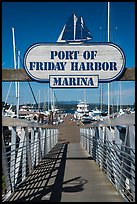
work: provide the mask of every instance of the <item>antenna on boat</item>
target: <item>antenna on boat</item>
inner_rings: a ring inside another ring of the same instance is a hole
[[[108,2],[108,43],[110,40],[110,2]],[[110,117],[110,84],[108,81],[108,120]]]

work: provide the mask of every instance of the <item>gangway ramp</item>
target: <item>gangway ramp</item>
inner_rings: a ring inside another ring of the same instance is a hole
[[[116,190],[114,186],[110,183],[106,176],[99,168],[95,162],[90,156],[83,148],[79,143],[69,143],[68,148],[66,162],[65,174],[63,184],[61,202],[124,202],[123,198],[119,194]]]
[[[95,162],[88,154],[79,143],[58,143],[49,153],[46,158],[42,160],[33,172],[27,178],[16,190],[9,199],[8,201],[12,201],[27,202],[25,201],[40,202],[124,202],[124,200],[107,178],[105,174],[101,171]]]
[[[21,183],[16,182],[12,182],[15,186],[11,194],[5,201],[25,202],[29,201],[34,202],[127,202],[134,201],[134,151],[135,153],[134,142],[132,143],[131,147],[125,146],[125,149],[119,149],[116,143],[109,145],[109,141],[105,140],[107,143],[98,143],[102,140],[97,140],[94,134],[103,133],[106,138],[111,136],[114,131],[116,139],[131,139],[128,141],[134,141],[135,133],[134,132],[134,115],[125,115],[124,126],[114,127],[111,134],[111,128],[107,127],[107,124],[103,124],[99,122],[101,128],[99,129],[96,124],[84,125],[72,119],[72,115],[70,115],[65,118],[63,123],[54,127],[58,129],[58,131],[56,131],[49,126],[46,126],[47,130],[45,132],[41,128],[39,133],[42,146],[37,142],[39,148],[38,155],[35,156],[41,155],[41,159],[39,159],[37,165],[34,165],[33,168]],[[127,180],[125,176],[131,175],[129,186],[132,188],[128,190],[123,184],[127,184]],[[24,172],[21,168],[26,161],[22,160],[19,171],[21,179]],[[115,118],[111,120],[111,125],[120,124],[120,117],[118,123]],[[23,126],[23,130],[27,128],[21,120],[21,125]],[[39,154],[43,149],[39,147],[44,147],[45,153]],[[13,126],[18,125],[11,121],[10,125]],[[39,130],[35,129],[35,139]],[[99,152],[104,149],[102,158]],[[11,174],[10,178],[16,177],[16,174]],[[95,125],[100,132],[93,129]],[[123,151],[126,149],[131,151],[128,153]],[[7,125],[5,121],[2,125]],[[18,167],[15,162],[15,167]],[[104,167],[107,163],[107,168]],[[130,117],[133,120],[129,120]],[[29,126],[35,124],[29,124]],[[12,133],[14,137],[14,131]],[[112,169],[112,172],[108,171]],[[121,128],[123,127],[121,132]],[[31,145],[33,145],[34,141]]]

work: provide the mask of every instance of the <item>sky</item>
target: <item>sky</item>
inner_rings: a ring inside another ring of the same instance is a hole
[[[2,69],[10,68],[14,69],[13,51],[12,32],[12,28],[14,28],[15,34],[15,38],[16,50],[20,51],[21,55],[21,62],[20,67],[23,68],[23,59],[26,51],[32,44],[43,42],[56,42],[67,20],[72,14],[74,11],[77,16],[82,16],[93,38],[90,42],[107,42],[107,2],[2,2]],[[126,61],[125,67],[130,68],[135,68],[135,2],[110,2],[110,42],[117,44],[123,51],[125,55]],[[100,83],[98,88],[89,88],[85,89],[81,88],[75,88],[53,89],[54,93],[58,101],[76,101],[84,99],[84,93],[88,103],[100,103],[100,91],[102,86],[103,92],[103,103],[107,104],[108,98],[107,83]],[[120,104],[132,105],[135,101],[135,81],[115,81],[110,83],[110,104],[117,104],[119,100],[119,89],[121,90],[120,95]],[[35,95],[36,99],[43,102],[48,100],[49,87],[49,83],[30,82]],[[16,104],[15,89],[15,82],[2,82],[2,101],[6,101],[8,103]],[[19,82],[20,90],[20,104],[29,103],[35,103],[31,91],[27,82]]]

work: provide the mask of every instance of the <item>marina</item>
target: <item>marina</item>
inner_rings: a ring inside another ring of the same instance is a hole
[[[135,3],[125,2],[82,2],[64,2],[64,7],[62,2],[54,3],[56,11],[52,6],[52,2],[37,2],[37,5],[31,2],[20,2],[17,6],[15,2],[3,3],[3,49],[2,78],[2,172],[2,202],[135,202],[135,85],[134,50],[130,44],[133,40],[134,30],[131,25]],[[19,19],[21,21],[20,9],[26,14],[22,20],[25,29],[29,31],[26,36],[24,30],[22,35]],[[12,41],[13,50],[7,52],[9,45],[8,38]],[[33,22],[44,32],[39,33],[35,26],[35,33]],[[113,35],[119,32],[119,37],[114,40]],[[13,68],[8,68],[13,57]],[[15,9],[18,19],[12,17]],[[13,36],[8,37],[10,26]],[[35,14],[36,10],[40,12],[37,20]],[[61,31],[56,40],[54,38],[59,31]],[[18,46],[23,51],[23,57],[19,50]],[[26,8],[30,8],[29,17]],[[50,14],[56,13],[56,19]],[[11,16],[11,22],[9,22],[7,16]],[[123,9],[121,16],[119,8]],[[64,19],[69,16],[64,25]],[[100,24],[99,17],[104,22]],[[15,29],[10,24],[17,25]],[[100,41],[99,33],[103,36]],[[75,5],[78,12],[74,12]],[[121,29],[125,32],[123,37]],[[113,14],[115,10],[115,22]],[[128,24],[129,30],[125,29]],[[98,16],[95,15],[98,10]]]

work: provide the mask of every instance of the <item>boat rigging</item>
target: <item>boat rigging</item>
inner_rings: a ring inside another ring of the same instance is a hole
[[[68,43],[75,42],[84,42],[88,41],[92,39],[91,33],[90,32],[86,26],[84,20],[80,15],[79,19],[75,14],[72,14],[68,19],[67,23],[65,24],[61,33],[57,41],[58,42],[70,42]]]

